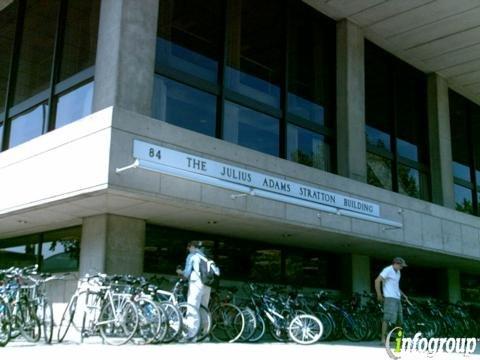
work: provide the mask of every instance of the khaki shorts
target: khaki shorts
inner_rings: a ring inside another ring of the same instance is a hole
[[[400,325],[403,324],[403,316],[402,307],[400,299],[385,297],[384,299],[383,312],[383,320],[388,322],[392,324],[396,324]]]

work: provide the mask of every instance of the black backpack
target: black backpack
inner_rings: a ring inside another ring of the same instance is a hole
[[[211,287],[215,286],[219,282],[220,270],[213,260],[211,260],[202,255],[196,254],[200,257],[199,269],[201,282],[205,285]]]

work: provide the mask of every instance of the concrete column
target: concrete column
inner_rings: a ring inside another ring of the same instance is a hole
[[[444,275],[444,280],[442,281],[443,285],[443,297],[444,299],[454,303],[461,300],[460,272],[455,269],[446,269]]]
[[[155,55],[156,35],[159,0],[102,0],[101,5],[99,29],[95,71],[95,86],[93,104],[93,110],[97,111],[110,106],[118,106],[124,109],[150,116],[153,87]]]
[[[448,88],[446,80],[437,74],[429,74],[428,79],[428,119],[429,141],[430,165],[432,189],[432,198],[433,202],[451,208],[455,208],[454,186],[453,179],[450,122]]]
[[[368,256],[355,254],[346,254],[341,257],[341,268],[343,272],[341,279],[341,289],[347,296],[352,294],[354,292],[361,292],[365,291],[370,292],[372,288],[370,272],[370,259]]]
[[[345,19],[337,23],[337,143],[337,168],[340,175],[364,182],[367,181],[365,117],[364,53],[364,39],[362,31],[358,26]]]
[[[352,254],[352,292],[361,292],[365,291],[370,292],[372,288],[370,272],[370,257],[363,255]]]
[[[111,274],[115,273],[122,274],[141,274],[143,271],[143,265],[145,234],[145,221],[137,219],[114,215],[105,214],[85,218],[83,221],[80,257],[80,274],[102,272]]]

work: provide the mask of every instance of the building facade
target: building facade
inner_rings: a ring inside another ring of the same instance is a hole
[[[480,148],[475,139],[480,130],[480,50],[473,40],[477,9],[470,1],[461,1],[454,7],[438,2],[367,1],[233,0],[186,1],[182,0],[2,0],[0,8],[0,267],[37,263],[45,271],[172,274],[184,259],[187,240],[201,240],[222,268],[226,280],[255,281],[334,289],[346,292],[371,290],[374,277],[395,256],[403,256],[411,266],[404,272],[403,289],[408,294],[474,302],[480,285],[480,239],[479,200]],[[58,297],[68,296],[72,283],[58,289]]]

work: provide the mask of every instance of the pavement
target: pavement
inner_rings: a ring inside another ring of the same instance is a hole
[[[346,341],[322,342],[306,346],[290,343],[265,342],[256,344],[234,343],[201,343],[179,344],[144,345],[129,344],[121,346],[102,345],[100,338],[88,338],[82,345],[77,340],[71,339],[63,343],[54,343],[50,345],[42,343],[28,343],[20,339],[12,341],[5,347],[0,349],[0,360],[7,359],[25,359],[72,360],[77,359],[88,360],[107,359],[105,360],[128,359],[140,360],[147,359],[193,359],[214,359],[231,360],[240,359],[245,360],[260,359],[264,360],[283,359],[297,360],[300,356],[304,359],[347,359],[390,360],[385,348],[377,342],[369,342],[353,343]],[[480,360],[480,340],[474,353],[469,355],[445,353],[445,352],[428,355],[424,353],[401,353],[401,359],[436,359],[448,360],[463,359],[469,359]]]

